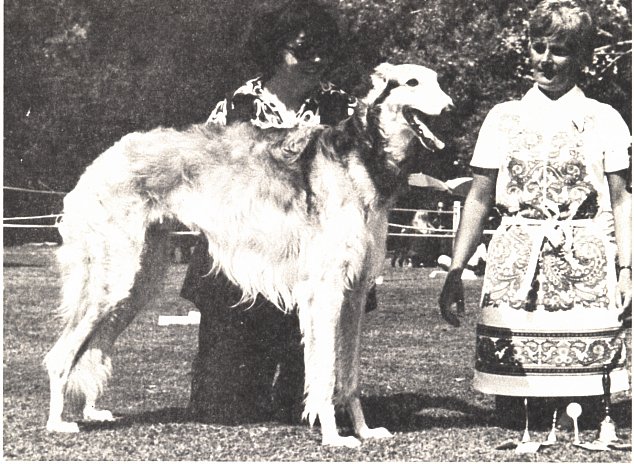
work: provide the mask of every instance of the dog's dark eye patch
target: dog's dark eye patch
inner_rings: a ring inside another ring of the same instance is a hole
[[[399,87],[400,83],[396,80],[389,80],[387,83],[385,88],[381,94],[377,98],[372,105],[375,106],[381,104],[385,100],[392,90],[398,87]]]
[[[419,82],[417,79],[411,78],[413,79],[410,79],[405,83],[409,86],[416,86],[420,83]]]

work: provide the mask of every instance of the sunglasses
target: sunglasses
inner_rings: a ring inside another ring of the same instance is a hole
[[[568,57],[573,55],[571,47],[564,45],[559,45],[555,44],[550,46],[546,41],[536,41],[531,44],[531,48],[538,54],[544,54],[548,49],[552,55],[563,57]]]
[[[286,45],[286,47],[295,57],[299,61],[322,61],[325,59],[329,58],[332,53],[331,48],[323,41],[319,41],[319,42],[312,40],[305,35],[302,31],[297,37]]]

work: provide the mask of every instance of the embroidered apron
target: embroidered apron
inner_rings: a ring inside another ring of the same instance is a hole
[[[596,180],[588,167],[588,145],[584,140],[582,129],[571,124],[569,129],[548,131],[530,129],[519,115],[508,120],[509,138],[505,159],[499,171],[496,193],[504,219],[490,242],[481,301],[482,311],[476,330],[476,354],[474,388],[485,393],[523,397],[586,396],[603,394],[602,371],[605,364],[611,367],[611,392],[629,389],[624,337],[618,317],[621,311],[613,304],[616,285],[615,257],[616,251],[611,212],[603,210],[597,199]]]

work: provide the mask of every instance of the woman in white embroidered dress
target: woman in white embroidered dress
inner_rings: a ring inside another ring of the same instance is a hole
[[[474,388],[485,393],[516,397],[583,397],[603,394],[602,369],[610,370],[612,392],[629,389],[621,316],[631,302],[631,191],[628,182],[630,134],[627,125],[613,107],[586,97],[576,85],[581,71],[592,55],[594,30],[591,17],[570,0],[540,2],[530,18],[530,56],[535,84],[520,101],[511,101],[495,106],[484,120],[472,159],[473,183],[467,198],[453,250],[453,260],[439,300],[442,315],[457,326],[459,319],[450,309],[455,302],[459,315],[465,306],[461,274],[480,239],[485,217],[494,201],[505,216],[490,244],[481,300],[482,311],[476,331],[476,352]]]

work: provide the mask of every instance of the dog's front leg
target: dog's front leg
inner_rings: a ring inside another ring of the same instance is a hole
[[[312,425],[318,416],[320,422],[323,445],[337,446],[356,447],[360,445],[360,441],[356,437],[350,436],[345,437],[339,435],[335,419],[335,411],[333,402],[336,380],[336,356],[337,350],[336,343],[344,290],[343,283],[327,282],[320,280],[317,284],[305,282],[303,288],[299,291],[298,306],[300,324],[303,336],[305,372],[305,408],[303,416]]]
[[[347,408],[351,418],[356,435],[363,440],[368,439],[376,439],[391,438],[393,435],[385,428],[381,427],[375,428],[371,428],[367,426],[361,404],[358,396],[354,396],[348,400]]]
[[[341,321],[341,331],[339,343],[340,372],[338,374],[342,383],[342,391],[344,395],[344,403],[351,418],[356,436],[363,440],[370,439],[388,438],[392,436],[386,428],[369,428],[366,423],[359,396],[358,387],[359,362],[362,324],[368,294],[375,279],[368,279],[366,287],[361,282],[350,291],[344,303]]]

